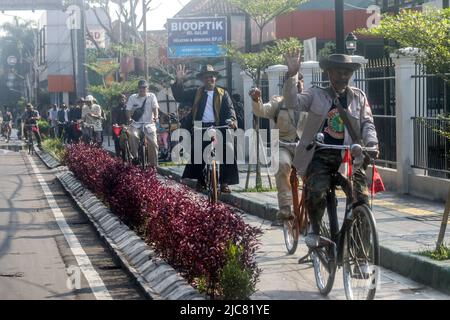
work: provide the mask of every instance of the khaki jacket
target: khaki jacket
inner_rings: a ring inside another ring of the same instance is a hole
[[[264,118],[270,119],[275,121],[275,128],[279,130],[279,139],[288,142],[294,142],[299,136],[301,138],[303,123],[306,118],[307,112],[300,112],[298,123],[295,123],[295,116],[293,108],[286,108],[283,97],[279,96],[273,96],[269,102],[264,104],[261,102],[256,102],[252,100],[252,107],[254,115]]]
[[[297,147],[293,163],[301,177],[305,176],[308,166],[312,159],[314,153],[314,149],[307,151],[306,147],[313,141],[315,134],[319,132],[323,126],[332,103],[332,98],[326,89],[317,87],[309,88],[298,95],[296,86],[297,80],[297,75],[286,79],[283,90],[283,94],[289,108],[295,108],[308,113],[300,143]],[[370,107],[368,101],[364,92],[359,89],[354,87],[350,87],[347,94],[347,97],[349,121],[356,132],[361,138],[364,145],[371,144],[378,144],[377,136]],[[353,142],[347,129],[345,128],[344,144],[352,144]]]

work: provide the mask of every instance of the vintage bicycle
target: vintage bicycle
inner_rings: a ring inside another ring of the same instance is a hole
[[[344,287],[347,299],[374,299],[380,272],[379,266],[380,262],[380,252],[375,220],[371,209],[367,204],[354,202],[352,176],[346,179],[340,172],[331,176],[331,185],[326,197],[327,202],[326,211],[321,225],[319,246],[308,250],[313,264],[317,287],[322,295],[327,295],[331,290],[333,286],[336,272],[338,267],[342,267],[343,271]],[[354,171],[363,165],[364,156],[368,152],[376,152],[378,147],[363,147],[359,144],[347,145],[331,145],[323,143],[325,137],[320,132],[306,149],[310,150],[315,147],[316,151],[325,149],[340,150],[349,150],[353,158]],[[338,203],[335,190],[338,186],[342,187],[346,197],[345,210],[341,228],[339,230],[338,211]]]
[[[230,129],[229,125],[225,125],[223,126],[195,127],[194,126],[194,130],[199,130],[206,131],[208,138],[209,136],[211,149],[210,156],[211,156],[210,161],[205,161],[205,165],[203,169],[203,175],[206,184],[208,197],[209,201],[213,204],[218,202],[218,183],[220,176],[219,164],[217,163],[216,156],[216,147],[217,141],[216,134],[216,130],[225,129]],[[227,121],[228,124],[232,121]]]

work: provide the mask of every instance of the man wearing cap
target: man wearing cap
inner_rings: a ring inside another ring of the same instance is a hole
[[[101,134],[102,132],[102,124],[101,107],[95,103],[95,99],[92,95],[88,95],[85,99],[85,104],[82,110],[83,132],[84,139],[86,143],[90,143],[91,141],[101,146],[102,140]]]
[[[332,174],[338,171],[342,163],[342,152],[338,150],[307,150],[307,146],[313,141],[316,134],[320,132],[324,134],[324,143],[338,145],[358,143],[368,146],[378,146],[378,141],[372,114],[366,95],[358,88],[349,86],[349,82],[355,70],[360,69],[360,64],[353,62],[350,56],[342,54],[332,54],[328,58],[320,60],[320,66],[328,75],[331,84],[326,88],[313,87],[298,94],[296,86],[298,72],[300,65],[300,51],[296,50],[286,55],[286,63],[288,67],[287,79],[283,90],[283,94],[288,106],[308,113],[303,133],[296,151],[293,163],[301,177],[306,180],[307,188],[305,203],[311,223],[305,242],[309,247],[316,247],[319,243],[319,236],[321,220],[326,206],[326,193],[330,186],[330,178]],[[354,172],[353,178],[355,197],[356,202],[368,204],[368,191],[365,173],[365,169],[361,168]],[[349,127],[345,124],[339,112],[341,106],[348,119]],[[371,156],[377,157],[377,153]]]
[[[188,105],[192,106],[192,110],[183,123],[186,125],[186,129],[193,130],[194,121],[200,121],[204,127],[229,125],[233,129],[237,128],[236,116],[233,104],[229,93],[224,89],[216,86],[216,80],[219,73],[210,65],[202,66],[201,71],[197,74],[197,78],[203,82],[203,86],[196,89],[188,90],[184,90],[183,81],[186,76],[185,66],[178,65],[176,75],[176,82],[171,86],[174,97],[176,101],[184,105]],[[191,130],[192,134],[191,162],[185,168],[182,178],[186,178],[197,179],[197,190],[201,190],[206,188],[205,180],[203,176],[204,160],[202,158],[202,164],[194,164],[194,146],[196,142],[193,138],[195,136]],[[239,184],[239,175],[235,159],[232,163],[220,163],[220,176],[221,192],[228,193],[230,192],[228,185]],[[223,159],[234,158],[234,150],[233,143],[223,143]],[[202,152],[211,142],[202,142]],[[227,142],[225,131],[222,131],[223,140]]]
[[[130,96],[126,105],[126,111],[127,121],[130,125],[129,129],[131,133],[129,137],[130,141],[130,150],[132,154],[134,163],[137,164],[138,156],[139,136],[140,130],[144,131],[148,146],[148,165],[155,167],[158,163],[158,151],[156,125],[156,122],[158,118],[159,106],[156,95],[148,91],[148,84],[146,80],[140,80],[138,83],[138,93]],[[142,115],[138,118],[132,120],[132,117],[135,112],[141,112]]]

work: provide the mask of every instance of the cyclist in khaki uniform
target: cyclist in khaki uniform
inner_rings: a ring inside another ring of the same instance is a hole
[[[277,220],[282,220],[289,219],[292,214],[291,210],[292,202],[292,194],[290,180],[290,176],[295,150],[295,146],[289,144],[297,142],[301,134],[302,128],[306,117],[306,113],[288,109],[282,96],[273,96],[269,102],[263,104],[260,98],[260,89],[254,88],[249,92],[252,99],[252,104],[253,112],[256,116],[269,119],[274,120],[275,124],[275,128],[279,130],[279,163],[278,170],[275,175],[278,192],[277,196],[278,198],[279,211],[277,213]],[[303,80],[301,76],[297,83],[297,87],[298,93],[301,93],[303,88]]]

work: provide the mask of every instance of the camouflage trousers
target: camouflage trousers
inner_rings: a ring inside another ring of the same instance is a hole
[[[319,234],[321,221],[327,204],[326,198],[327,192],[330,188],[332,175],[338,171],[342,161],[341,151],[329,150],[323,150],[315,152],[311,162],[308,167],[306,175],[306,194],[305,203],[314,233]],[[369,204],[368,189],[365,170],[361,168],[353,172],[353,195],[354,201]]]

